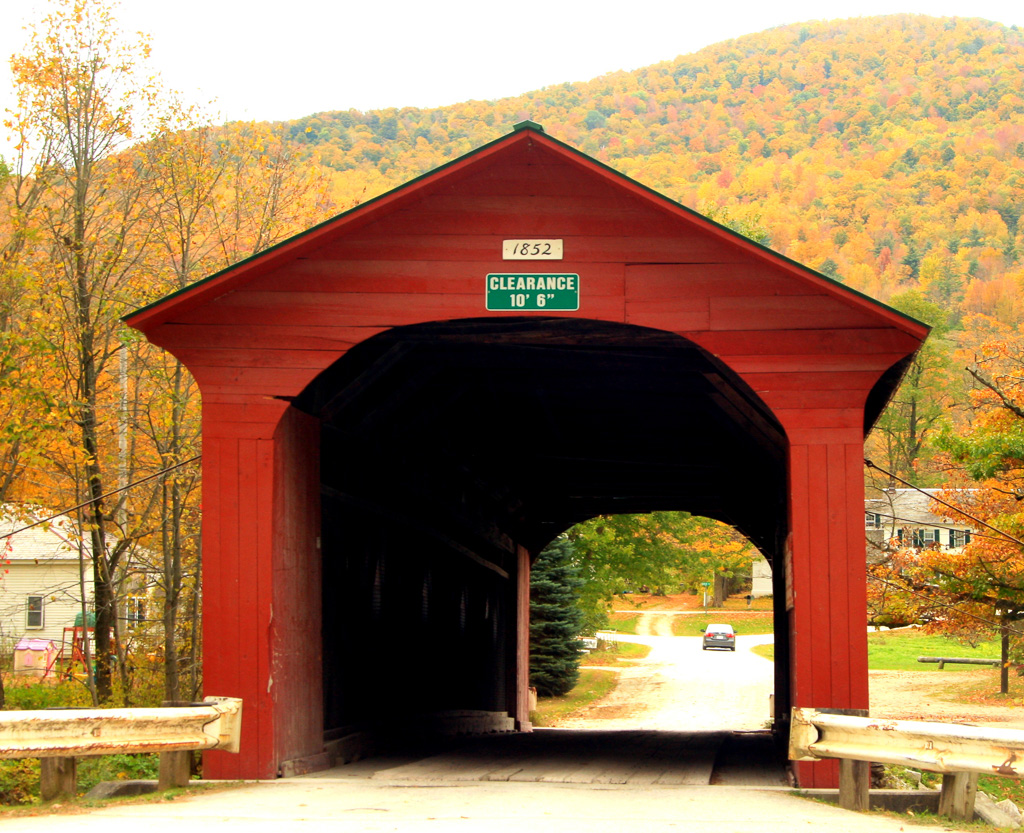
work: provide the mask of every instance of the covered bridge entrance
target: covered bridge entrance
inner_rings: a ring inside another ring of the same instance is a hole
[[[210,777],[273,778],[285,763],[315,759],[331,739],[455,711],[500,714],[518,729],[529,729],[526,704],[530,559],[561,530],[596,514],[679,509],[724,520],[747,534],[773,564],[776,587],[776,726],[785,731],[790,706],[867,708],[862,460],[863,436],[883,407],[928,328],[697,215],[523,123],[514,132],[423,177],[134,314],[127,321],[189,366],[203,392],[204,672],[206,691],[246,698],[242,753],[206,757]],[[829,784],[836,774],[828,763],[800,766],[805,786]]]

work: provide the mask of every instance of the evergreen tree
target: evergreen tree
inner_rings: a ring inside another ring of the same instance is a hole
[[[562,695],[572,689],[578,680],[580,655],[577,642],[582,622],[582,614],[578,606],[577,591],[582,584],[573,561],[573,545],[563,535],[551,543],[539,555],[533,565],[531,573],[530,614],[530,682],[542,696]]]

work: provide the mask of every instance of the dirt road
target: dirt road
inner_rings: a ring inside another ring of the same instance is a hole
[[[599,703],[558,724],[570,728],[660,729],[686,731],[698,729],[763,729],[769,717],[768,697],[773,690],[773,663],[749,651],[754,645],[772,643],[773,635],[738,637],[736,654],[715,650],[702,652],[699,637],[670,637],[672,617],[680,613],[645,612],[638,622],[638,635],[604,634],[604,638],[652,645],[650,657],[620,671],[619,683],[613,693]],[[955,684],[965,685],[973,679],[991,678],[991,670],[953,672],[925,671],[870,671],[870,712],[875,717],[910,720],[935,720],[1024,729],[1024,710],[1014,701],[1001,706],[959,700]]]
[[[1024,730],[1024,712],[1019,701],[1010,700],[998,705],[977,702],[957,695],[973,683],[980,684],[983,680],[993,692],[998,691],[998,682],[992,669],[973,671],[870,671],[870,712],[872,716],[895,719],[950,722]]]
[[[736,651],[702,650],[700,637],[639,636],[601,634],[605,638],[651,645],[653,649],[647,658],[621,670],[617,687],[607,699],[558,724],[566,728],[676,730],[744,730],[765,728],[769,715],[769,696],[773,690],[773,663],[751,652],[753,645],[773,642],[772,635],[738,637]],[[671,616],[649,614],[640,621],[650,620],[651,628],[664,633]]]
[[[673,617],[680,614],[641,611],[637,623],[636,631],[639,636],[663,636],[668,637],[673,636],[672,629]]]

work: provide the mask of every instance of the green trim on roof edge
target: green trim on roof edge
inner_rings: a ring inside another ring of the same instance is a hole
[[[175,298],[186,294],[225,275],[260,259],[283,247],[312,234],[420,182],[436,175],[521,133],[534,132],[547,141],[593,165],[598,167],[646,192],[652,196],[762,251],[766,254],[801,270],[902,319],[931,331],[932,327],[886,304],[784,255],[682,204],[554,137],[546,133],[541,125],[528,119],[513,125],[512,131],[417,176],[369,200],[319,223],[276,244],[135,310],[120,319],[130,325],[130,319],[156,308]]]

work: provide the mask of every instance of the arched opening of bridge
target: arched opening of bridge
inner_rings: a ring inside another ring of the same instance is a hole
[[[523,552],[534,557],[555,535],[592,516],[677,509],[722,520],[744,533],[770,561],[780,556],[786,535],[785,437],[776,420],[745,383],[700,347],[672,333],[606,322],[535,318],[442,322],[391,329],[356,346],[309,385],[293,404],[320,420],[320,474],[322,507],[324,727],[328,740],[357,731],[416,726],[439,715],[458,713],[513,713],[515,696],[517,563]],[[777,658],[777,692],[786,699],[788,670],[784,647]],[[785,606],[775,612],[784,632]]]

